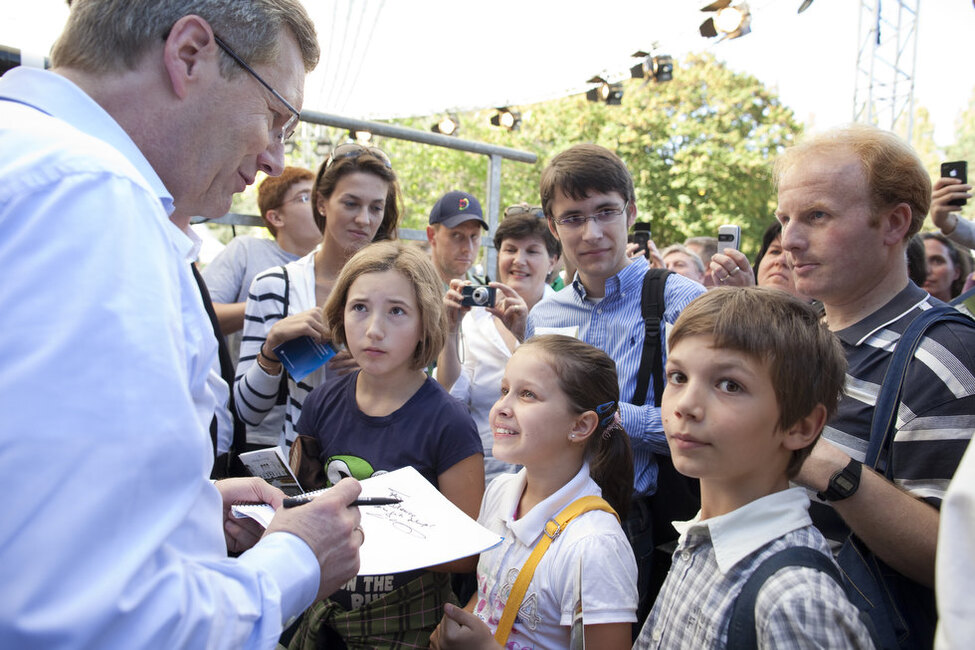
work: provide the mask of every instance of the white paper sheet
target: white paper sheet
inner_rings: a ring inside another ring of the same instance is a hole
[[[361,481],[362,497],[393,497],[402,499],[402,503],[386,506],[365,506],[360,508],[365,541],[360,550],[360,575],[376,575],[401,572],[439,564],[479,553],[500,543],[502,537],[488,530],[469,517],[447,499],[412,467],[407,467]],[[251,517],[266,527],[275,513],[269,505],[233,505],[234,515],[240,517]]]

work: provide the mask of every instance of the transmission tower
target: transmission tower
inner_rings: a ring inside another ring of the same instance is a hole
[[[913,115],[914,73],[916,60],[918,15],[920,0],[861,0],[859,18],[857,67],[854,100],[854,121],[870,123],[893,131],[901,123],[907,125],[906,139],[910,141],[913,129]]]

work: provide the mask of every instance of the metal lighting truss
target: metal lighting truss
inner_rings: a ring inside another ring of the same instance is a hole
[[[920,0],[861,0],[859,17],[858,46],[853,121],[870,123],[893,131],[900,120],[906,117],[906,139],[910,141],[913,129],[913,117],[914,73],[916,61],[918,18]]]

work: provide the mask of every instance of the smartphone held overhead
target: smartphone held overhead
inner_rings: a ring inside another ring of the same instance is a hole
[[[736,250],[740,249],[740,226],[736,225],[721,225],[718,230],[717,250],[719,253],[728,248],[732,248]]]
[[[941,176],[944,178],[953,178],[958,180],[963,184],[967,184],[967,161],[955,161],[951,162],[945,162],[941,164]],[[967,204],[967,199],[958,199],[950,202],[950,206],[961,207]]]
[[[637,252],[649,258],[649,242],[651,238],[651,224],[646,222],[637,222],[633,224],[633,232],[628,237],[627,241],[630,243],[636,243],[639,247]]]

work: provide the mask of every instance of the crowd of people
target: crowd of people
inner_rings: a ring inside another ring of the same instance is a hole
[[[637,189],[624,161],[607,148],[581,142],[553,155],[539,177],[539,199],[508,207],[493,233],[474,193],[451,189],[430,208],[426,247],[398,240],[401,194],[394,162],[378,147],[341,143],[315,171],[284,166],[284,146],[299,118],[305,76],[321,57],[314,26],[298,0],[188,0],[184,2],[77,0],[47,70],[17,68],[0,78],[0,258],[10,273],[0,292],[0,326],[14,342],[0,376],[6,419],[0,465],[12,491],[0,544],[0,646],[14,648],[570,648],[723,648],[727,647],[964,648],[975,636],[968,586],[975,572],[975,455],[966,452],[975,423],[975,325],[944,306],[971,288],[975,224],[959,217],[957,201],[971,198],[971,186],[956,179],[930,179],[912,148],[890,132],[856,124],[809,137],[779,155],[773,173],[778,206],[754,259],[705,237],[641,246],[627,239],[638,218]],[[411,465],[459,509],[503,539],[480,555],[386,576],[358,576],[362,532],[358,480]],[[284,494],[235,462],[246,449],[299,447],[313,441],[326,492],[300,507],[282,508]],[[219,217],[261,171],[257,205],[271,238],[238,237],[200,273],[191,217]],[[305,337],[336,354],[305,377],[290,375],[280,349]],[[675,523],[655,518],[675,479],[693,487],[694,513]],[[940,317],[919,335],[901,380],[887,375],[925,313]],[[230,514],[236,503],[267,503],[276,509],[268,528]],[[497,253],[497,268],[474,273],[485,232]],[[879,438],[872,432],[895,383],[891,420]],[[937,230],[920,233],[928,215]]]

